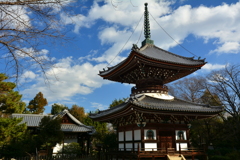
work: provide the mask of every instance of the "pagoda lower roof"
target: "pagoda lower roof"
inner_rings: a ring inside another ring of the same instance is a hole
[[[195,70],[200,69],[205,63],[206,65],[205,59],[194,59],[194,57],[184,57],[167,51],[155,46],[155,45],[150,44],[146,44],[146,45],[139,49],[135,44],[130,54],[127,58],[118,64],[112,67],[108,67],[108,69],[103,71],[100,71],[99,75],[105,78],[106,79],[114,80],[115,79],[110,77],[117,75],[121,75],[128,72],[129,70],[136,62],[132,62],[137,59],[144,60],[140,63],[150,64],[153,66],[161,66],[161,68],[174,68],[180,70],[182,69],[180,68],[185,68],[191,70]],[[189,72],[189,74],[191,73],[193,72]]]
[[[127,108],[132,107],[133,107],[154,113],[154,114],[163,113],[167,112],[168,113],[178,114],[179,113],[182,115],[192,113],[190,114],[201,115],[205,115],[213,116],[223,111],[223,108],[218,106],[211,106],[204,104],[200,104],[186,101],[176,98],[172,100],[166,100],[152,97],[145,95],[140,95],[142,96],[130,98],[125,102],[119,105],[103,111],[99,111],[98,113],[90,115],[90,118],[95,119],[101,119],[109,116],[114,117],[115,114],[119,116],[121,116],[118,114]]]

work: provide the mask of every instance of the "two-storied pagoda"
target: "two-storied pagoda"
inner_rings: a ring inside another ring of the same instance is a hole
[[[140,49],[134,44],[128,57],[118,64],[103,71],[100,71],[99,75],[105,79],[123,83],[136,84],[132,89],[130,97],[127,101],[117,106],[104,111],[100,111],[96,114],[91,114],[90,116],[93,120],[111,123],[117,127],[118,141],[118,150],[135,150],[139,147],[145,150],[157,150],[157,148],[174,148],[177,152],[180,146],[183,150],[189,148],[189,129],[191,121],[193,120],[211,117],[216,115],[223,110],[221,107],[217,107],[189,102],[176,98],[168,94],[168,87],[164,84],[177,80],[194,72],[201,68],[206,62],[202,59],[197,59],[180,56],[157,47],[150,38],[149,14],[147,7],[147,3],[145,3],[145,17],[144,22],[145,28],[144,32],[145,38]]]

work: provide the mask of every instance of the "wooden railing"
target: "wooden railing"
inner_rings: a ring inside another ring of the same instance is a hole
[[[184,156],[181,154],[181,160],[186,160]]]
[[[205,153],[201,150],[197,149],[181,148],[180,147],[178,151],[177,152],[175,148],[136,148],[134,149],[130,148],[127,148],[123,149],[115,149],[107,150],[105,151],[107,159],[122,158],[129,158],[127,159],[135,158],[139,159],[144,158],[149,158],[166,157],[170,160],[171,156],[178,156],[180,160],[180,156],[181,158],[181,160],[186,160],[185,157],[200,155],[205,155]]]
[[[171,160],[170,156],[168,154],[167,156],[167,160]]]

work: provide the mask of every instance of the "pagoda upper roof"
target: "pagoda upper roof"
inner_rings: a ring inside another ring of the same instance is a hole
[[[145,46],[139,49],[135,49],[133,50],[140,54],[151,59],[157,60],[159,61],[166,62],[174,64],[188,65],[189,66],[194,65],[192,66],[199,65],[203,65],[206,63],[205,60],[206,59],[199,59],[195,60],[194,57],[184,57],[170,52],[160,48],[154,45],[146,44]]]
[[[165,114],[163,113],[174,114],[189,115],[189,114],[199,116],[199,117],[204,116],[213,116],[223,111],[223,108],[218,106],[212,106],[204,104],[200,104],[186,101],[176,98],[175,98],[171,100],[166,100],[157,98],[150,96],[145,95],[137,96],[139,97],[130,98],[125,102],[119,105],[103,111],[98,112],[100,113],[92,114],[91,113],[90,118],[95,119],[106,119],[106,117],[113,117],[117,118],[117,116],[121,116],[130,112],[125,109],[129,110],[129,108],[140,109],[145,110],[142,112],[146,112],[156,114],[160,113]]]
[[[120,80],[118,80],[118,77],[128,73],[132,69],[137,65],[138,61],[141,61],[141,64],[146,64],[150,66],[159,68],[168,69],[182,70],[184,72],[181,77],[178,74],[178,78],[173,78],[170,80],[166,80],[167,83],[187,75],[199,69],[205,64],[206,64],[205,59],[194,59],[194,57],[184,57],[170,52],[160,48],[152,44],[146,44],[146,45],[140,48],[139,48],[135,45],[133,45],[132,50],[128,57],[124,60],[118,64],[112,67],[108,67],[108,69],[103,71],[100,71],[99,75],[106,79],[107,79],[120,82]],[[125,83],[129,83],[127,82],[122,82]]]

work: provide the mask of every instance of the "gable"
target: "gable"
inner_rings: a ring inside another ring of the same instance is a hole
[[[60,123],[65,124],[78,124],[72,120],[69,116],[70,115],[66,114],[62,117],[62,122]]]

